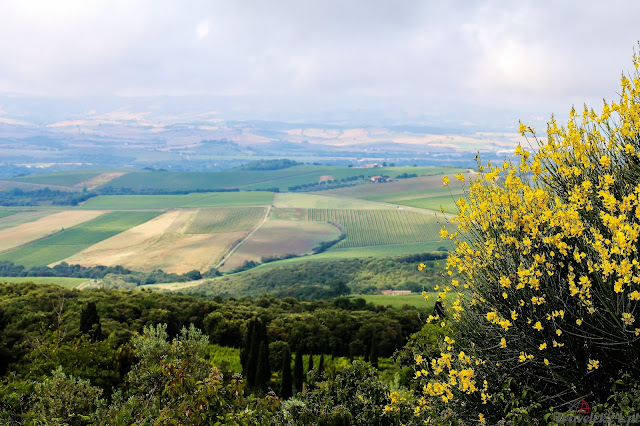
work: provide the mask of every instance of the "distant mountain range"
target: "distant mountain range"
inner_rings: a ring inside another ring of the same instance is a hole
[[[149,167],[176,170],[222,170],[258,159],[287,158],[301,162],[343,165],[385,161],[399,165],[447,165],[469,167],[475,165],[473,158],[478,151],[486,159],[500,157],[518,144],[518,135],[514,133],[482,132],[461,128],[450,128],[408,125],[381,127],[290,123],[263,121],[224,121],[217,119],[188,122],[151,122],[138,115],[121,114],[112,116],[104,114],[81,119],[35,124],[0,116],[0,152],[2,156],[0,176],[10,176],[46,171],[86,168],[142,168]]]

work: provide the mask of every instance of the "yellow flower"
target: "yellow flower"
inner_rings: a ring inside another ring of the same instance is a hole
[[[545,365],[549,365],[549,363],[548,359],[544,358],[544,361]]]
[[[622,318],[621,319],[624,323],[626,325],[631,325],[634,323],[635,319],[635,317],[630,313],[626,313],[626,312],[622,314]]]
[[[557,328],[556,333],[559,337],[562,333],[562,330],[558,329]]]
[[[417,364],[419,364],[423,362],[423,357],[421,355],[417,355],[415,358],[416,365]]]
[[[447,187],[449,183],[449,177],[445,175],[443,178],[443,185],[441,186],[446,187]]]
[[[464,182],[465,178],[463,174],[459,173],[455,175],[456,179],[462,182],[463,180]]]
[[[543,327],[540,322],[541,321],[537,321],[533,327],[535,329],[539,331],[542,331]]]
[[[479,415],[479,421],[481,424],[485,424],[486,422],[484,415],[481,412]]]
[[[576,323],[578,326],[582,325],[583,320],[581,319],[576,319]]]
[[[590,359],[588,363],[588,370],[597,369],[599,368],[599,361]]]
[[[503,337],[502,336],[500,343],[500,347],[502,348],[506,348],[507,344],[506,343],[506,339]]]
[[[539,350],[543,350],[547,348],[547,344],[546,342],[541,344],[540,343]]]
[[[500,285],[505,288],[509,288],[511,284],[511,282],[509,278],[505,276],[502,276],[499,281]]]

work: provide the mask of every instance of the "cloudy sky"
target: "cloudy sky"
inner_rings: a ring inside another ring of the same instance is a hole
[[[601,105],[601,99],[615,97],[621,72],[632,68],[631,57],[640,37],[636,18],[640,15],[640,1],[519,1],[341,0],[117,1],[43,1],[3,0],[0,4],[0,115],[33,120],[50,115],[56,119],[116,111],[146,114],[148,118],[170,116],[281,120],[384,122],[436,124],[442,122],[498,128],[547,118],[552,112],[561,116],[574,104]]]

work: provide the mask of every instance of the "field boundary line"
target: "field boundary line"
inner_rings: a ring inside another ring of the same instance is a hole
[[[269,205],[265,214],[265,216],[261,222],[243,238],[238,241],[222,258],[219,263],[215,267],[215,269],[219,269],[235,252],[247,239],[249,239],[268,219],[273,205]]]

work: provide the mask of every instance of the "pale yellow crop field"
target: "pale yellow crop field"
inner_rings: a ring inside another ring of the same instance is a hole
[[[173,210],[92,246],[64,260],[70,264],[114,266],[118,265],[135,270],[148,272],[157,269],[175,273],[184,273],[194,269],[204,271],[215,265],[234,243],[245,236],[247,232],[234,232],[210,234],[186,234],[185,231],[197,213],[197,210]]]
[[[25,223],[9,228],[0,230],[0,252],[8,250],[61,231],[61,230],[72,227],[96,218],[107,212],[99,210],[88,210],[84,211],[78,210],[71,210],[56,213],[42,217],[32,222]]]

